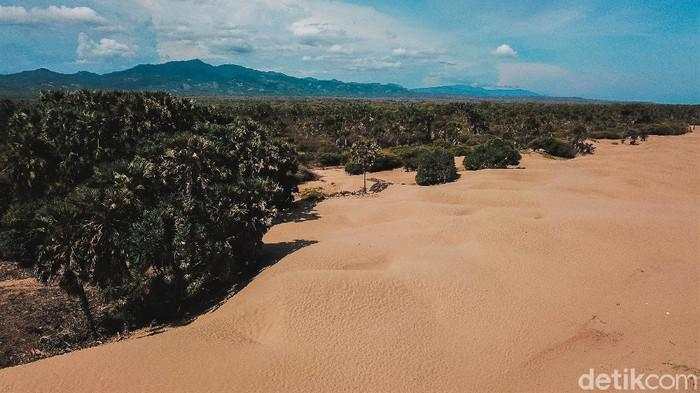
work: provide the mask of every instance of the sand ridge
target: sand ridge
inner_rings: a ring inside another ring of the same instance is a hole
[[[699,133],[677,137],[654,137],[637,147],[602,141],[595,155],[565,161],[547,159],[537,154],[525,154],[521,169],[464,172],[456,183],[430,187],[415,187],[401,170],[372,175],[395,182],[388,190],[370,197],[334,198],[318,204],[311,219],[277,225],[264,238],[269,245],[300,242],[305,245],[259,275],[252,283],[216,310],[185,326],[152,336],[113,343],[0,371],[0,392],[454,392],[576,392],[578,376],[590,369],[635,368],[649,372],[669,372],[671,364],[700,368],[699,251],[700,220]],[[323,174],[341,187],[359,188],[360,177],[347,177],[331,170]]]

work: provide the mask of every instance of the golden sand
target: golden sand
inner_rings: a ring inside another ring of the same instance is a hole
[[[319,204],[307,220],[276,225],[265,237],[266,244],[310,244],[283,258],[219,308],[184,326],[146,337],[117,342],[0,371],[0,392],[571,392],[579,392],[577,378],[591,367],[599,371],[628,368],[660,373],[679,368],[700,369],[700,267],[699,260],[700,133],[678,137],[654,137],[637,147],[602,141],[596,154],[566,161],[548,159],[536,154],[525,154],[521,169],[463,172],[457,183],[428,187],[413,186],[411,176],[400,171],[372,174],[395,182],[388,190],[373,196],[329,199]],[[326,170],[324,180],[340,190],[360,188],[361,176],[347,177],[338,170]]]

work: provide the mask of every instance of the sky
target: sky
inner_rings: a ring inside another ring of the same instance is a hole
[[[456,84],[522,87],[546,95],[621,100],[632,100],[700,104],[700,0],[596,0],[578,1],[364,0],[74,0],[0,0],[0,73],[5,74],[44,67],[59,72],[92,71],[102,73],[124,69],[139,64],[198,58],[213,64],[237,64],[261,70],[274,70],[295,76],[363,82],[399,83],[409,88]]]

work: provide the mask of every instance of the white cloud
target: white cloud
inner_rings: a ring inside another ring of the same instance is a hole
[[[393,61],[387,58],[382,59],[368,58],[355,58],[343,67],[347,70],[356,71],[374,71],[392,69],[401,67],[402,63],[397,61]]]
[[[328,48],[328,52],[335,53],[344,54],[348,55],[354,53],[354,50],[350,47],[337,44],[334,44]]]
[[[320,23],[313,19],[309,18],[294,22],[289,28],[293,35],[300,38],[300,41],[305,44],[313,46],[323,44],[330,44],[334,42],[340,42],[347,41],[348,37],[348,33],[339,27],[328,23]]]
[[[517,57],[517,53],[510,45],[506,44],[502,44],[492,51],[492,54],[499,57],[508,57],[513,58]]]
[[[126,57],[132,57],[136,55],[135,48],[128,45],[109,38],[102,38],[97,42],[93,40],[85,33],[80,33],[78,37],[78,45],[76,50],[77,60],[80,63],[86,63],[105,58]]]
[[[94,10],[88,7],[49,6],[45,8],[41,8],[35,7],[30,9],[20,6],[4,6],[0,5],[0,23],[23,24],[58,23],[76,23],[103,24],[107,22],[105,18],[100,15]]]
[[[356,59],[374,58],[374,62],[365,62],[370,69],[376,69],[386,55],[399,56],[392,53],[395,48],[403,48],[407,54],[418,57],[440,48],[441,41],[430,32],[399,21],[370,7],[329,0],[181,0],[177,1],[157,0],[135,0],[144,7],[145,12],[150,15],[155,29],[157,50],[161,60],[187,59],[196,57],[215,62],[236,62],[243,55],[251,53],[248,64],[252,61],[278,68],[284,59],[324,59],[322,66],[328,69],[351,66]],[[398,63],[394,60],[387,60],[389,64]],[[362,68],[362,64],[355,64],[356,69]]]
[[[401,47],[393,49],[391,52],[393,56],[399,57],[416,59],[423,58],[435,58],[446,53],[446,51],[442,50],[434,49],[430,48],[426,49],[408,49]]]

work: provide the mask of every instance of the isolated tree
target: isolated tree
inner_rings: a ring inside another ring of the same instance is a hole
[[[355,142],[351,148],[350,153],[350,163],[358,168],[363,173],[363,192],[367,192],[366,178],[366,174],[375,162],[380,153],[380,148],[377,143],[368,139],[362,138]]]

